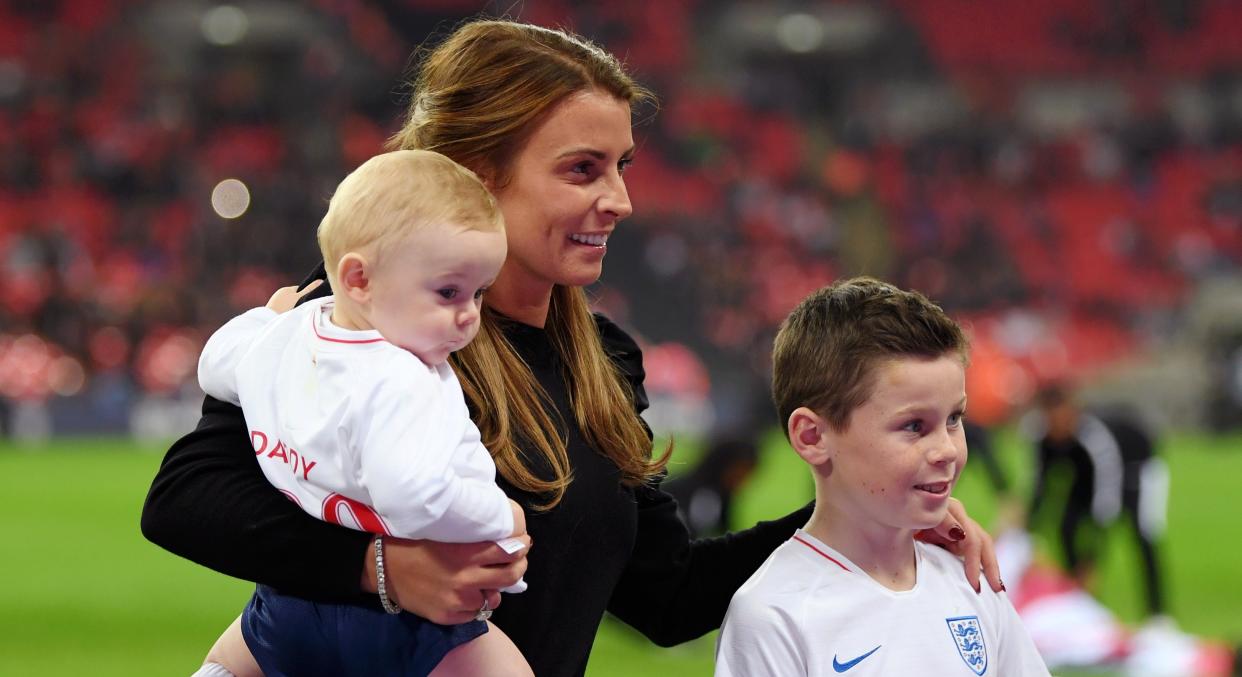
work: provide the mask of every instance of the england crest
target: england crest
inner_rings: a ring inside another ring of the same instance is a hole
[[[960,655],[968,667],[976,674],[981,676],[985,674],[988,663],[982,628],[977,616],[965,616],[945,619]]]

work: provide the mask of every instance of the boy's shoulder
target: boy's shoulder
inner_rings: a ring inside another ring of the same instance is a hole
[[[995,593],[981,575],[981,589],[977,594],[966,578],[962,560],[944,548],[916,541],[916,547],[920,556],[919,586],[936,587],[936,594],[940,596],[949,596],[977,609],[989,613],[996,613],[1009,603],[1002,593]]]
[[[975,594],[965,576],[963,562],[955,555],[941,547],[916,540],[915,545],[919,558],[919,579],[921,584],[934,579],[940,581],[942,585],[969,591],[972,596]]]
[[[852,586],[858,575],[825,558],[816,543],[809,543],[805,534],[799,531],[796,535],[779,546],[734,596],[733,604],[752,608],[802,599],[812,595],[821,595],[834,589]]]

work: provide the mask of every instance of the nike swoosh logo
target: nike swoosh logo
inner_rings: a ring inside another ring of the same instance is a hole
[[[874,648],[866,653],[844,663],[838,662],[836,655],[834,653],[833,662],[833,668],[835,672],[842,673],[852,668],[873,654],[881,648],[882,645]]]

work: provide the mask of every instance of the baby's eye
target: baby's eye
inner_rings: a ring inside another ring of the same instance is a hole
[[[959,412],[951,415],[948,420],[948,425],[951,427],[956,427],[962,425],[966,414]]]
[[[458,294],[458,290],[454,288],[442,288],[436,291],[441,297],[447,300],[451,300],[455,298]]]
[[[908,422],[903,426],[903,430],[915,433],[921,433],[923,430],[923,422],[920,420],[913,420]]]
[[[481,299],[485,294],[488,288],[484,287],[486,288],[481,288],[477,290],[474,294],[474,299]]]

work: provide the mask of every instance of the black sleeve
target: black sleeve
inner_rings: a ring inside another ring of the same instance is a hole
[[[638,524],[635,548],[609,603],[608,610],[660,646],[671,646],[698,637],[719,627],[734,593],[776,548],[809,520],[813,508],[809,505],[775,521],[763,522],[749,529],[709,539],[693,540],[677,513],[675,500],[654,483],[636,489]],[[641,351],[630,337],[602,316],[598,321],[604,345],[631,384],[639,413],[647,408]]]
[[[370,534],[322,522],[301,510],[268,483],[255,458],[241,409],[209,397],[204,400],[202,416],[196,429],[173,444],[167,453],[149,491],[141,517],[142,534],[152,542],[180,556],[229,575],[269,585],[288,593],[320,601],[358,601],[363,564]]]
[[[605,352],[610,356],[618,370],[628,383],[632,391],[636,411],[641,415],[649,406],[649,401],[645,392],[645,371],[641,350],[632,337],[605,316],[595,313],[595,320]],[[649,436],[652,431],[648,428]]]
[[[1036,452],[1036,468],[1027,513],[1028,522],[1034,522],[1038,512],[1042,509],[1051,459],[1051,453],[1050,443],[1044,439],[1037,443]]]
[[[708,539],[691,540],[687,529],[676,513],[676,501],[657,487],[641,487],[638,491],[638,535],[631,558],[612,596],[608,610],[660,646],[670,646],[696,638],[719,627],[734,593],[758,568],[777,546],[789,539],[796,529],[810,521],[811,504],[775,521],[763,522],[747,530]]]

